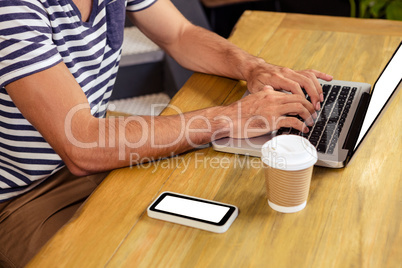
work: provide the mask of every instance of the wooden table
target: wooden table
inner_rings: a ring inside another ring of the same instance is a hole
[[[30,263],[31,267],[256,267],[402,267],[401,197],[402,191],[401,169],[402,141],[402,91],[399,92],[348,167],[338,170],[315,167],[307,207],[299,213],[289,214],[277,213],[268,207],[265,195],[264,177],[259,159],[216,152],[209,147],[151,164],[113,171],[90,198],[74,220],[61,229]],[[251,53],[259,56],[272,63],[297,69],[313,68],[332,74],[336,79],[361,81],[373,84],[402,38],[402,22],[263,12],[246,12],[241,18],[230,40]],[[167,190],[233,204],[239,207],[240,214],[228,231],[222,235],[148,218],[146,208],[159,193]],[[184,111],[231,103],[240,98],[246,89],[245,83],[209,75],[195,74],[170,102]],[[175,113],[172,109],[166,109],[163,114]]]

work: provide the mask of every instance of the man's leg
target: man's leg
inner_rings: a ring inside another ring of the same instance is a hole
[[[66,167],[58,172],[29,192],[21,196],[4,203],[0,203],[0,267],[22,267],[28,263],[40,249],[65,223],[69,221],[78,209],[108,174],[104,173],[81,177],[77,177],[71,174]]]

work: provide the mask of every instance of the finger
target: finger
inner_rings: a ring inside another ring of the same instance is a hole
[[[298,74],[302,77],[297,78],[300,84],[306,91],[310,98],[312,103],[314,106],[316,110],[320,110],[321,106],[320,105],[322,90],[322,89],[319,83],[314,74],[306,71],[302,71],[302,72]]]
[[[313,114],[317,115],[316,114],[316,112],[312,104],[303,96],[296,95],[284,94],[284,95],[280,97],[278,101],[279,103],[277,104],[295,104],[299,103],[303,105],[308,111],[310,115]]]
[[[314,77],[312,79],[317,89],[318,94],[319,92],[320,102],[322,102],[324,101],[324,99],[322,87],[318,80]]]
[[[307,70],[311,73],[314,74],[315,78],[314,81],[316,84],[316,86],[320,85],[319,86],[321,92],[320,93],[320,101],[323,102],[324,100],[323,91],[322,93],[322,88],[318,79],[322,79],[326,81],[331,81],[333,78],[333,76],[329,75],[319,71],[313,69],[309,69],[311,70]]]
[[[290,70],[291,71],[287,71],[287,75],[286,77],[294,81],[292,82],[296,84],[298,89],[297,93],[300,89],[301,95],[305,96],[304,95],[302,91],[301,88],[302,86],[307,92],[310,97],[311,101],[317,111],[321,108],[320,105],[320,97],[316,87],[314,83],[308,78],[304,75],[299,72],[297,72]],[[306,73],[308,72],[306,71],[302,71]],[[292,93],[296,93],[294,92],[292,91]]]
[[[309,112],[301,103],[289,103],[287,104],[281,105],[278,110],[279,110],[280,116],[292,114],[296,114],[303,118],[306,122],[307,124],[311,126],[314,123],[310,113]]]
[[[278,129],[283,127],[288,128],[293,128],[298,130],[304,133],[308,133],[309,131],[308,127],[301,121],[294,117],[287,117],[283,116],[278,118],[277,117],[277,121],[275,125],[275,129]]]
[[[313,98],[312,94],[311,96],[310,94],[307,87],[305,87],[305,88],[311,99],[313,104],[314,104],[316,108],[317,104],[317,102],[322,102],[323,100],[323,93],[322,88],[318,80],[313,72],[309,71],[302,71],[301,74],[302,74],[310,81],[310,85],[313,85],[318,95],[318,99]],[[316,110],[319,110],[320,106],[319,108]]]
[[[281,89],[288,91],[294,94],[301,95],[299,96],[304,96],[304,94],[299,83],[298,82],[293,80],[294,79],[286,78],[282,78],[281,85]]]
[[[326,81],[331,81],[333,78],[333,76],[324,73],[313,69],[312,69],[308,71],[313,72],[317,79],[318,78],[322,79]]]

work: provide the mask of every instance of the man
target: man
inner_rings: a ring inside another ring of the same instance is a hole
[[[134,153],[142,159],[153,159],[179,153],[221,137],[241,137],[254,136],[283,127],[292,127],[306,132],[305,123],[294,117],[284,117],[289,114],[299,114],[309,125],[323,98],[322,89],[316,78],[331,80],[331,76],[314,70],[296,71],[272,65],[241,50],[221,37],[189,23],[168,0],[0,0],[0,149],[0,266],[20,267],[26,264],[49,238],[70,218],[106,175],[106,171],[130,165],[130,154]],[[118,118],[104,118],[119,63],[123,33],[125,11],[133,23],[150,38],[185,67],[194,71],[208,73],[247,81],[249,89],[253,94],[229,106],[210,108],[178,115],[161,117],[133,116],[122,120]],[[301,88],[305,88],[311,98],[312,104],[304,98]],[[288,90],[294,94],[284,94],[272,88]],[[194,132],[187,129],[199,129],[204,131]],[[241,105],[241,117],[237,112]],[[154,139],[151,145],[151,133]]]

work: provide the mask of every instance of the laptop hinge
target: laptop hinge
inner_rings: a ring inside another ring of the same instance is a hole
[[[371,95],[368,93],[364,92],[362,95],[358,105],[356,111],[355,115],[352,121],[351,126],[348,133],[344,144],[342,148],[347,150],[350,152],[347,154],[351,155],[352,152],[359,136],[360,132],[367,110],[369,102]]]

